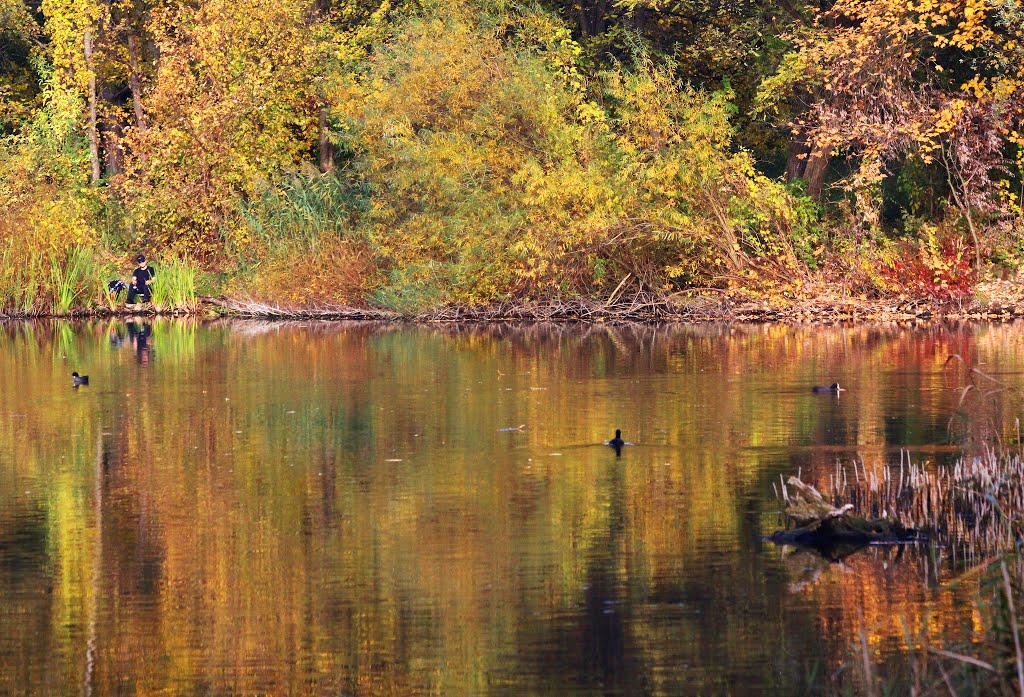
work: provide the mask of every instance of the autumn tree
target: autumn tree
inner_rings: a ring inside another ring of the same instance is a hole
[[[310,37],[316,33],[316,25],[311,26],[307,6],[295,0],[207,0],[198,5],[172,4],[151,20],[159,58],[146,106],[144,128],[136,128],[126,142],[139,157],[131,162],[117,188],[140,225],[153,231],[155,241],[201,254],[214,254],[220,241],[244,241],[244,233],[237,223],[238,201],[257,192],[262,181],[297,165],[311,150],[317,138],[318,109]]]
[[[32,64],[32,50],[40,29],[26,6],[19,0],[1,0],[0,5],[0,134],[11,134],[28,119],[39,92],[38,76]]]
[[[792,124],[795,130],[806,134],[817,150],[844,155],[856,163],[855,173],[847,182],[865,226],[879,227],[881,183],[905,162],[918,162],[941,173],[939,195],[944,195],[969,232],[976,251],[976,266],[980,266],[983,244],[978,223],[1003,224],[1019,204],[999,182],[1007,180],[1021,135],[1024,100],[1024,77],[1021,48],[1024,31],[1019,7],[971,0],[950,3],[843,0],[822,16],[816,27],[801,38],[799,50],[788,57],[778,75],[766,82],[762,95],[770,102],[788,90],[803,90],[817,95],[811,113]]]

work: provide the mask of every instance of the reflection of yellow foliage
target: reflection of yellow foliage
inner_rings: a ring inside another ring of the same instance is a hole
[[[133,348],[110,349],[117,322],[65,333],[52,326],[22,326],[2,336],[0,361],[0,452],[10,475],[0,494],[25,491],[45,510],[54,590],[51,623],[35,641],[50,646],[80,646],[87,627],[95,632],[97,693],[127,681],[152,694],[206,675],[217,690],[398,695],[420,690],[469,695],[508,666],[519,633],[543,633],[559,618],[577,617],[602,573],[615,601],[635,603],[636,619],[623,627],[633,648],[656,666],[667,660],[662,612],[675,612],[676,651],[698,651],[702,640],[728,642],[732,651],[771,653],[758,635],[758,613],[705,627],[675,596],[690,578],[719,602],[765,602],[764,595],[804,579],[803,562],[762,559],[783,577],[776,589],[766,588],[768,573],[734,554],[755,534],[749,506],[771,497],[765,474],[784,453],[807,452],[804,476],[818,483],[834,469],[837,450],[802,450],[788,439],[812,437],[833,404],[873,451],[884,455],[888,387],[905,385],[904,365],[925,366],[913,388],[932,415],[949,407],[958,378],[943,362],[953,352],[1014,368],[1023,352],[1013,328],[921,330],[910,339],[893,328],[704,327],[665,331],[607,328],[561,334],[534,328],[472,332],[318,325],[297,329],[273,323],[207,327],[166,322],[154,325],[152,364],[139,367]],[[878,650],[903,642],[900,616],[932,638],[968,638],[977,623],[959,625],[971,583],[923,596],[918,556],[897,560],[895,550],[872,550],[818,571],[796,598],[824,637],[856,637],[861,613]],[[832,402],[779,387],[814,383],[839,371],[862,375],[867,382]],[[60,655],[54,683],[71,690],[80,686],[84,657]],[[90,366],[95,384],[86,391],[65,390],[66,361]],[[604,445],[610,423],[635,442],[619,459]],[[702,587],[722,562],[730,565],[732,588]],[[19,595],[0,609],[6,620],[27,609]],[[1011,410],[995,414],[1004,433],[1013,433]],[[0,660],[0,690],[15,679]],[[497,432],[497,428],[525,423],[523,431]]]

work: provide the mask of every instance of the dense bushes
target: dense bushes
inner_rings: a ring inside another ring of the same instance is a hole
[[[41,301],[31,287],[53,294],[53,274],[73,257],[100,276],[109,275],[140,247],[189,261],[189,268],[215,272],[225,292],[292,304],[369,303],[410,312],[441,305],[573,296],[605,297],[622,284],[656,293],[711,286],[787,295],[806,293],[822,270],[858,286],[857,292],[952,296],[969,292],[983,257],[1015,264],[1020,235],[1019,167],[1012,162],[1020,117],[1020,75],[996,72],[1015,52],[1013,22],[995,11],[987,25],[954,17],[959,51],[984,52],[984,75],[967,85],[917,74],[914,59],[941,68],[940,32],[916,23],[917,8],[836,6],[845,24],[813,26],[811,8],[804,8],[735,82],[712,70],[743,71],[741,43],[765,34],[771,14],[739,8],[714,17],[713,27],[743,26],[728,44],[729,59],[704,61],[711,73],[694,71],[714,48],[704,39],[674,62],[664,56],[683,24],[668,16],[659,30],[623,31],[635,18],[625,4],[601,22],[574,30],[550,12],[493,1],[307,4],[294,0],[172,2],[145,12],[83,1],[85,6],[49,2],[40,26],[26,12],[4,30],[14,45],[42,47],[4,70],[4,119],[21,118],[3,145],[0,184],[8,209],[0,224],[5,266],[13,267],[0,307],[38,310],[63,305],[54,294]],[[916,59],[864,41],[868,26],[921,54]],[[884,85],[856,61],[865,50],[892,69]],[[787,184],[766,174],[782,158],[788,132]],[[331,282],[311,293],[308,279],[326,271]],[[79,46],[87,37],[97,49],[83,62]],[[846,162],[827,178],[823,166]],[[607,41],[587,34],[601,26]]]

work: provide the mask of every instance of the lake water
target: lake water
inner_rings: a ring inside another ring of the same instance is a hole
[[[560,325],[474,327],[120,321],[0,324],[0,694],[409,695],[819,695],[822,684],[856,680],[848,662],[863,638],[875,659],[904,648],[904,625],[937,641],[969,642],[980,625],[970,602],[977,585],[951,582],[978,561],[948,547],[871,547],[836,563],[761,540],[782,524],[774,485],[794,473],[821,486],[838,463],[863,462],[868,468],[905,459],[940,468],[990,433],[1016,439],[1019,405],[1008,389],[961,401],[970,365],[1007,388],[1024,386],[1024,330],[1014,325],[859,326],[854,328],[714,325],[662,328]],[[812,395],[811,385],[838,382],[848,389],[839,395]],[[630,443],[619,456],[605,444],[618,427]],[[71,370],[89,374],[89,386],[73,389]]]

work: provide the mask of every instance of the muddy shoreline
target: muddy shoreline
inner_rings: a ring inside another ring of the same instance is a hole
[[[855,303],[811,302],[780,306],[767,303],[718,301],[682,305],[668,302],[645,305],[642,309],[577,301],[553,303],[507,304],[482,307],[447,306],[434,311],[407,315],[373,309],[345,307],[303,308],[286,308],[263,305],[256,307],[233,303],[210,303],[219,314],[242,318],[297,320],[359,320],[449,323],[469,322],[552,321],[650,323],[772,322],[829,324],[867,322],[915,322],[939,320],[984,321],[1009,321],[1024,317],[1024,305],[983,305],[942,302],[918,302],[903,304],[860,302]]]
[[[784,298],[757,300],[741,293],[719,293],[657,297],[640,296],[612,303],[583,299],[513,302],[482,306],[447,305],[430,311],[406,314],[377,308],[349,306],[290,307],[237,298],[203,297],[197,307],[188,310],[143,308],[99,308],[60,314],[0,313],[0,319],[6,320],[59,318],[80,319],[139,316],[222,317],[292,320],[353,320],[445,323],[554,321],[632,323],[697,323],[726,322],[831,324],[869,322],[923,322],[947,320],[1005,322],[1024,317],[1024,289],[1014,282],[999,281],[980,286],[973,296],[958,299],[822,297],[796,300]]]

